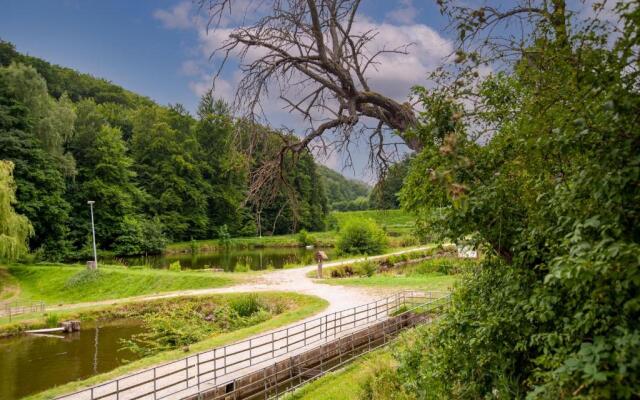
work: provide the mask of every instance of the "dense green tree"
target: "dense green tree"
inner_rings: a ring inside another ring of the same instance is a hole
[[[228,114],[228,108],[223,101],[214,101],[211,94],[206,94],[202,99],[198,108],[198,115],[199,119],[195,126],[195,136],[199,145],[199,159],[204,180],[208,183],[208,228],[207,237],[216,237],[220,227],[227,226],[233,234],[243,231],[246,221],[241,204],[246,196],[247,176],[247,161],[236,149],[233,141],[234,131],[233,122]]]
[[[77,113],[76,134],[69,146],[77,164],[78,175],[69,185],[69,198],[74,208],[72,223],[72,231],[77,244],[81,246],[89,233],[89,210],[87,206],[88,199],[95,201],[95,215],[96,237],[102,248],[111,249],[115,241],[121,233],[126,216],[134,217],[137,213],[138,205],[143,199],[143,195],[134,184],[134,174],[132,170],[132,161],[127,154],[127,149],[120,130],[108,125],[92,100],[85,100],[78,104]]]
[[[33,229],[29,221],[26,217],[15,212],[12,205],[16,202],[15,193],[15,184],[13,180],[12,172],[14,167],[12,161],[0,160],[0,259],[10,260],[14,260],[27,253],[28,249],[28,237],[33,234]]]
[[[322,180],[327,196],[329,207],[333,209],[340,209],[335,206],[338,203],[343,204],[347,204],[361,197],[368,197],[371,188],[365,183],[354,179],[349,179],[337,172],[323,165],[318,165],[317,170]]]
[[[208,204],[207,195],[210,191],[210,186],[203,176],[198,158],[199,144],[190,126],[187,126],[188,119],[182,114],[157,107],[143,107],[134,114],[134,127],[131,142],[131,152],[135,161],[134,168],[137,174],[137,183],[150,195],[145,214],[158,217],[164,226],[169,238],[173,240],[188,240],[192,238],[206,238],[208,229]],[[173,127],[187,129],[186,133]]]
[[[42,89],[40,77],[31,74],[29,70],[13,65],[6,68],[0,68],[0,159],[11,160],[15,164],[14,177],[17,187],[16,196],[18,202],[15,206],[17,212],[27,217],[32,223],[34,230],[29,242],[32,249],[42,249],[46,257],[54,260],[66,255],[69,249],[67,224],[70,207],[64,198],[65,184],[59,157],[62,152],[58,147],[49,152],[38,136],[44,132],[35,133],[34,126],[43,116],[28,108],[23,99],[27,98],[23,92],[18,96],[15,92],[16,84],[11,82],[11,78],[17,75],[17,70],[27,73],[37,82],[33,83],[25,82],[24,76],[20,76],[21,84]],[[33,91],[32,97],[39,97],[39,92]],[[33,103],[37,100],[29,99]]]
[[[396,209],[400,208],[400,204],[399,193],[403,185],[404,181],[409,169],[410,157],[407,157],[401,161],[390,166],[386,174],[374,187],[370,195],[370,203],[372,208],[385,210],[386,209]]]
[[[426,146],[413,162],[402,195],[404,204],[418,212],[430,230],[452,241],[474,241],[487,255],[480,268],[454,293],[452,308],[431,331],[424,333],[401,358],[399,378],[418,398],[589,398],[636,398],[640,392],[640,164],[639,96],[640,62],[638,58],[640,8],[631,3],[619,3],[623,30],[611,38],[599,21],[574,21],[563,0],[541,3],[542,11],[518,11],[534,20],[527,49],[505,71],[485,77],[472,73],[479,54],[459,52],[462,74],[453,85],[435,85],[433,90],[417,90],[424,107],[416,133]],[[491,9],[448,8],[464,39],[471,29],[484,28]],[[468,94],[476,92],[478,108],[467,114]],[[491,136],[479,141],[475,130],[487,127]]]

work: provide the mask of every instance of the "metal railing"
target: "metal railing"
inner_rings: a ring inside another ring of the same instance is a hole
[[[368,325],[349,334],[307,350],[303,353],[275,362],[269,366],[200,392],[188,397],[192,399],[206,398],[210,400],[239,399],[247,400],[256,399],[275,399],[292,392],[314,380],[351,362],[355,359],[384,346],[397,339],[400,332],[404,329],[432,322],[437,313],[449,305],[450,297],[446,296],[438,299],[429,298],[426,302],[412,296],[404,305],[401,312],[377,323]]]
[[[9,321],[11,321],[13,316],[27,313],[38,312],[44,312],[46,307],[44,302],[40,301],[16,301],[12,302],[8,302],[0,303],[0,317],[9,317]]]
[[[190,356],[113,380],[58,398],[63,399],[93,400],[106,399],[143,399],[184,398],[200,392],[205,384],[209,387],[216,386],[222,382],[227,382],[272,363],[277,359],[290,357],[309,348],[352,333],[360,328],[386,319],[409,308],[416,307],[416,302],[424,302],[444,297],[445,293],[433,292],[422,294],[415,292],[402,292],[374,302],[321,316],[295,325]]]

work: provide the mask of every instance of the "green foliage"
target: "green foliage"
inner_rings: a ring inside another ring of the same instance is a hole
[[[225,224],[218,228],[218,232],[217,233],[218,239],[221,245],[225,247],[229,247],[231,243],[231,236],[229,232],[226,224]]]
[[[307,246],[315,244],[315,239],[307,230],[303,229],[298,232],[297,237],[298,242],[303,246]]]
[[[148,254],[162,251],[165,240],[180,241],[199,239],[224,238],[223,226],[229,236],[281,233],[324,229],[327,210],[326,193],[312,156],[308,153],[287,159],[287,182],[270,202],[246,203],[249,176],[275,157],[281,143],[280,134],[263,128],[265,138],[250,156],[238,151],[249,139],[249,129],[243,129],[244,122],[233,120],[227,105],[208,94],[202,98],[195,118],[180,105],[163,107],[108,82],[17,53],[11,44],[0,41],[0,159],[14,162],[17,200],[13,207],[32,222],[34,232],[28,246],[48,260],[83,257],[83,247],[90,229],[87,200],[96,200],[95,221],[98,246],[121,255]],[[240,144],[233,138],[236,131],[241,131]]]
[[[495,130],[483,146],[470,139],[471,126],[460,118],[463,100],[455,92],[418,90],[425,109],[416,135],[424,139],[425,147],[413,162],[402,195],[404,203],[421,216],[422,223],[434,232],[455,241],[473,240],[488,253],[480,269],[455,292],[452,310],[440,319],[435,329],[426,331],[400,358],[399,378],[421,398],[635,398],[640,391],[639,310],[640,272],[639,216],[640,212],[640,146],[637,53],[629,50],[638,46],[640,8],[628,5],[622,6],[624,33],[610,39],[597,28],[577,28],[567,43],[539,32],[534,45],[535,58],[524,58],[509,71],[472,81],[479,89],[483,110],[473,125],[490,124]]]
[[[359,219],[355,218],[346,221],[341,227],[337,244],[338,251],[343,254],[377,254],[381,253],[387,244],[386,234],[375,221],[368,219]]]
[[[176,302],[162,302],[157,304],[153,310],[149,310],[143,314],[143,321],[146,331],[136,335],[130,340],[123,340],[124,346],[145,356],[168,350],[185,347],[200,341],[214,334],[236,330],[243,327],[254,325],[269,319],[275,314],[282,313],[286,308],[276,304],[268,304],[256,295],[248,295],[234,297],[224,302],[218,302],[195,299],[188,299]]]
[[[115,241],[113,249],[116,255],[137,255],[160,254],[166,247],[167,241],[162,231],[162,226],[158,219],[147,220],[138,218],[133,216],[125,216],[120,226],[120,230],[119,235]]]
[[[386,174],[374,187],[370,195],[370,203],[372,208],[384,210],[400,208],[400,201],[398,196],[403,184],[405,178],[408,173],[411,159],[410,157],[406,157],[401,161],[391,166]]]
[[[17,214],[13,208],[13,203],[15,203],[15,186],[12,175],[14,164],[10,161],[0,160],[0,259],[15,260],[28,252],[27,242],[28,238],[33,234],[33,229],[29,221],[25,216]]]
[[[356,180],[347,178],[335,171],[325,166],[319,165],[317,169],[327,194],[327,198],[329,206],[332,210],[351,211],[368,209],[368,204],[367,197],[370,191],[370,187],[366,183]]]
[[[11,65],[7,67],[0,67],[0,159],[12,161],[15,165],[14,174],[17,190],[15,209],[18,213],[27,217],[33,226],[34,233],[30,239],[29,244],[32,249],[39,248],[48,258],[57,259],[65,255],[68,249],[67,239],[69,206],[64,197],[65,186],[64,174],[70,172],[71,162],[63,152],[62,145],[73,126],[64,125],[69,123],[67,105],[62,106],[49,98],[46,92],[46,84],[29,68],[17,65]],[[52,110],[47,110],[49,106],[55,108],[66,108],[61,113],[62,119]],[[45,129],[48,125],[56,128],[51,134]],[[26,93],[17,91],[28,90]]]
[[[59,326],[60,319],[58,314],[53,313],[49,313],[45,318],[45,326],[50,327],[55,327]]]
[[[182,270],[182,267],[179,260],[174,262],[173,262],[168,266],[168,270],[171,271],[178,272]]]

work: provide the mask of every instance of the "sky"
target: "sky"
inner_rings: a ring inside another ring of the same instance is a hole
[[[18,51],[109,80],[130,90],[149,97],[162,105],[180,103],[193,112],[201,95],[212,87],[212,76],[220,64],[220,57],[210,57],[213,50],[219,46],[233,27],[241,23],[237,13],[224,20],[219,29],[207,32],[206,24],[190,0],[0,0],[0,38],[13,43]],[[407,100],[412,85],[424,83],[427,74],[451,52],[452,44],[444,30],[446,22],[439,12],[434,0],[364,0],[360,8],[359,29],[375,29],[381,33],[372,45],[390,47],[413,43],[407,56],[386,58],[379,69],[371,72],[370,80],[372,88],[401,101]],[[372,181],[373,175],[366,167],[367,154],[363,145],[354,149],[354,168],[343,169],[344,156],[336,154],[319,158],[319,161],[351,177]],[[232,102],[236,84],[239,78],[238,60],[232,59],[225,67],[216,83],[214,95]],[[305,128],[300,120],[283,110],[281,103],[267,102],[265,109],[272,127],[289,127],[299,132]]]

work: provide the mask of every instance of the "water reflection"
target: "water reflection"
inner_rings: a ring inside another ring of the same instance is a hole
[[[92,328],[83,327],[82,331],[69,334],[25,335],[0,339],[0,399],[16,399],[45,390],[54,386],[80,379],[85,379],[93,375],[109,371],[125,363],[140,358],[129,350],[121,350],[120,338],[128,338],[144,330],[137,321],[120,321],[118,324]]]
[[[167,268],[172,262],[180,261],[181,267],[191,269],[217,268],[232,272],[238,264],[247,264],[251,270],[262,270],[272,268],[279,269],[288,264],[310,264],[314,262],[314,253],[320,249],[290,248],[258,248],[256,249],[229,249],[211,252],[192,254],[168,255],[161,255],[142,257],[116,257],[118,261],[130,266],[141,265],[148,265],[154,268]],[[334,254],[333,249],[322,249],[332,258]],[[106,258],[105,262],[114,261]]]

